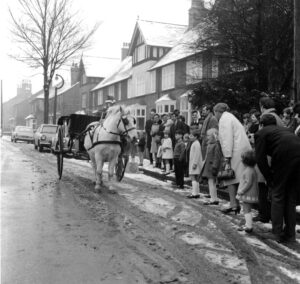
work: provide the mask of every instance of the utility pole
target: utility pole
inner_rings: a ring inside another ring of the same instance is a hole
[[[294,0],[294,54],[293,83],[294,100],[296,104],[296,102],[300,102],[300,14],[300,0]]]

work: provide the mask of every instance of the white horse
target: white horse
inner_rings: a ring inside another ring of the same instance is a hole
[[[118,157],[121,152],[122,143],[120,138],[125,138],[131,140],[131,141],[137,138],[136,122],[135,119],[125,107],[121,106],[113,106],[108,109],[106,117],[103,123],[97,122],[90,123],[87,127],[88,130],[84,139],[84,146],[88,153],[95,173],[96,183],[95,190],[99,192],[103,183],[102,178],[102,169],[105,162],[109,162],[108,173],[109,189],[112,189],[111,181],[113,176]]]

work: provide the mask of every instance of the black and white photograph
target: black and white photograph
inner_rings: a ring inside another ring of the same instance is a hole
[[[5,284],[293,284],[300,283],[300,0],[0,0],[0,104],[0,185],[1,217],[0,283]]]

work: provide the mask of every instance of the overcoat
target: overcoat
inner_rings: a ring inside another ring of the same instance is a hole
[[[164,138],[162,141],[162,146],[161,144],[162,150],[162,159],[173,159],[173,151],[172,142],[171,138]]]
[[[199,175],[202,169],[203,165],[203,163],[201,149],[200,141],[196,140],[192,143],[190,150],[189,165],[189,175]],[[197,165],[196,169],[193,169],[193,165],[195,164]]]
[[[257,174],[255,168],[251,167],[246,167],[243,173],[242,174],[242,178],[239,184],[238,190],[237,193],[241,195],[236,197],[238,198],[237,199],[246,203],[258,203],[258,185]]]
[[[202,173],[202,177],[211,178],[216,178],[217,174],[218,170],[219,171],[223,161],[223,157],[220,145],[216,140],[213,141],[208,143],[206,157],[204,164],[204,168]]]
[[[200,140],[201,142],[202,156],[205,157],[207,149],[208,142],[207,139],[207,132],[208,130],[213,128],[218,129],[218,123],[217,118],[212,114],[214,113],[209,113],[205,119],[203,123],[203,125],[201,129],[201,136]]]
[[[231,166],[235,173],[235,179],[228,180],[224,181],[224,185],[238,184],[242,178],[242,174],[245,169],[245,167],[242,162],[241,157],[242,153],[252,149],[250,143],[243,126],[239,121],[234,115],[230,113],[225,111],[221,116],[219,123],[219,139],[221,146],[224,158],[231,158]]]

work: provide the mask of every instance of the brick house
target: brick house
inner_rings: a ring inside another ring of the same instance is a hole
[[[187,26],[156,22],[138,20],[135,27],[129,47],[129,56],[123,60],[111,75],[107,77],[94,88],[91,91],[93,96],[97,98],[94,102],[94,108],[101,109],[105,107],[105,100],[110,97],[114,97],[117,104],[123,104],[129,106],[133,114],[137,119],[137,129],[142,130],[149,113],[152,108],[156,109],[157,113],[162,114],[171,112],[175,109],[179,109],[189,124],[191,117],[191,105],[189,102],[189,93],[194,84],[202,80],[207,80],[218,76],[218,59],[207,51],[194,49],[192,43],[198,36],[197,24],[200,18],[205,12],[204,4],[202,0],[193,0],[192,5],[189,11],[189,25]]]

